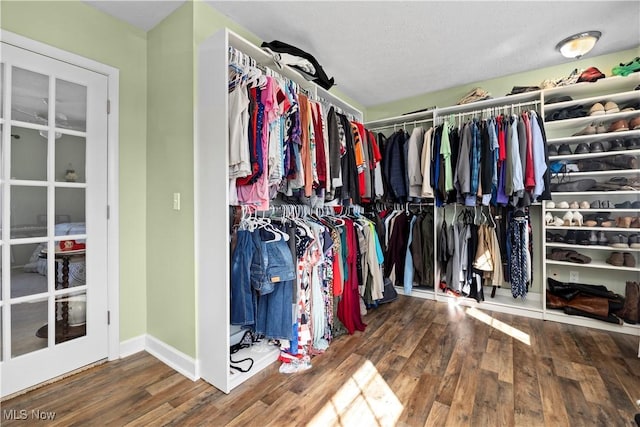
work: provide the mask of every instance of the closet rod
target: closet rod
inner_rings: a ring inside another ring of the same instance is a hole
[[[449,112],[437,117],[437,124],[442,124],[443,121],[451,117],[459,119],[466,116],[475,116],[479,115],[481,116],[485,114],[493,115],[497,114],[506,109],[511,109],[511,114],[515,108],[516,109],[523,107],[532,105],[533,106],[541,104],[541,100],[533,100],[525,102],[501,105],[489,107],[483,109],[466,111],[456,112]]]
[[[409,121],[381,126],[373,128],[368,128],[368,130],[373,131],[384,129],[405,127],[408,125],[414,125],[414,126],[419,123],[426,123],[433,122],[434,118],[427,118],[429,119],[425,119]]]

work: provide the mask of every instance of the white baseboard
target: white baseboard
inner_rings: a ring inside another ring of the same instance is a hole
[[[120,349],[119,353],[121,358],[127,357],[139,352],[145,350],[145,334],[131,338],[127,340],[120,343]]]
[[[175,370],[193,381],[199,379],[197,368],[196,360],[171,346],[148,334],[145,337],[145,350],[152,355]]]

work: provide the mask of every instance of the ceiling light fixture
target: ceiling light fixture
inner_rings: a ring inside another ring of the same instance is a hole
[[[587,31],[585,32],[579,33],[566,38],[556,45],[556,49],[566,58],[578,59],[589,52],[595,45],[601,35],[601,31]]]

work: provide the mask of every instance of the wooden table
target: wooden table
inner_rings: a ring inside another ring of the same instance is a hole
[[[58,321],[58,302],[55,303],[55,317],[56,321],[55,330],[55,342],[56,344],[86,335],[86,322],[80,325],[69,325],[69,308],[68,295],[65,295],[61,305],[61,319]],[[77,257],[84,257],[86,253],[86,249],[55,251],[56,272],[56,290],[69,288],[69,265],[72,258]],[[37,330],[36,336],[42,338],[48,338],[48,323]],[[62,266],[62,278],[58,282],[57,267],[59,262]],[[46,249],[40,253],[40,258],[47,258],[48,254]]]

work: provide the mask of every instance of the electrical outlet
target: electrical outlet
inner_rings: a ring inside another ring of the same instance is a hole
[[[578,283],[579,281],[579,272],[575,271],[570,271],[569,276],[569,282],[572,283]]]

